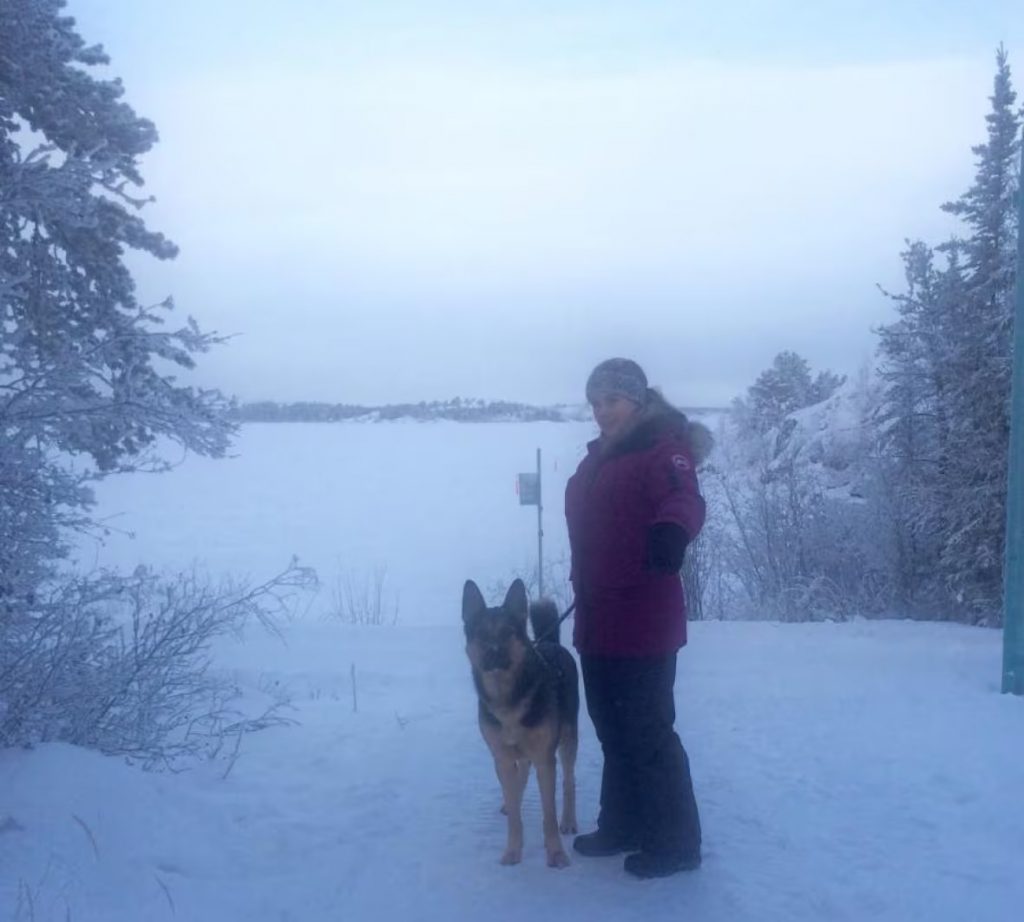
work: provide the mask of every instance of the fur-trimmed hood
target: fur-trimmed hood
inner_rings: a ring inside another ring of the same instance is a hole
[[[682,439],[688,447],[694,464],[698,467],[706,460],[714,446],[714,438],[709,428],[701,422],[689,420],[685,414],[671,405],[660,392],[654,389],[648,389],[646,403],[628,430],[619,438],[610,442],[601,437],[590,445],[610,457],[648,448],[666,435]]]

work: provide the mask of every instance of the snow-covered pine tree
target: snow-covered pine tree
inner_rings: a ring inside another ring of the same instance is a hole
[[[954,607],[956,616],[975,621],[999,619],[1002,568],[1016,236],[1016,196],[1021,114],[1016,110],[1006,51],[999,47],[986,143],[972,148],[978,160],[974,183],[961,198],[942,207],[963,220],[970,234],[939,246],[948,264],[936,269],[932,251],[922,242],[911,243],[903,255],[909,288],[895,297],[901,319],[880,330],[881,371],[887,386],[879,430],[890,461],[899,510],[908,600]]]
[[[755,431],[763,433],[779,425],[786,416],[796,410],[816,404],[832,395],[845,379],[829,371],[822,371],[812,378],[809,362],[793,351],[784,351],[775,356],[771,367],[762,372],[748,390],[746,400],[738,410],[738,415],[747,417],[749,427]]]
[[[1016,108],[1006,50],[1000,45],[990,111],[986,116],[987,142],[972,148],[978,160],[973,185],[957,200],[942,207],[963,220],[969,231],[962,246],[966,274],[962,316],[966,320],[959,340],[962,359],[958,364],[967,374],[957,391],[951,420],[955,444],[950,492],[953,512],[941,562],[959,599],[973,612],[975,619],[999,619],[1001,608],[1010,394],[1016,258],[1018,167],[1019,161],[1021,114]]]
[[[162,259],[174,257],[177,249],[161,235],[148,229],[139,213],[144,203],[130,191],[142,185],[138,160],[158,140],[154,126],[125,104],[120,81],[95,78],[89,70],[108,61],[101,46],[87,47],[76,32],[74,20],[62,15],[63,0],[6,0],[0,7],[0,427],[0,592],[8,605],[33,595],[37,582],[63,552],[60,527],[84,524],[91,497],[83,474],[68,467],[67,458],[86,455],[99,473],[161,463],[149,452],[157,436],[167,436],[204,455],[223,454],[231,432],[222,412],[226,403],[219,394],[177,385],[166,367],[192,368],[195,354],[207,350],[217,338],[201,333],[191,319],[174,331],[162,327],[171,301],[152,307],[139,302],[124,256],[131,249]]]
[[[903,254],[907,291],[901,294],[887,294],[896,302],[899,321],[879,328],[879,374],[885,393],[874,418],[882,451],[881,468],[889,493],[896,537],[898,604],[906,611],[947,610],[951,601],[939,567],[942,543],[949,526],[952,440],[950,421],[952,394],[964,372],[957,365],[964,358],[957,354],[957,331],[962,326],[963,279],[959,261],[959,244],[954,240],[943,247],[949,262],[945,269],[935,267],[935,252],[922,241],[909,242]]]
[[[168,260],[177,249],[141,219],[139,158],[156,143],[156,130],[124,103],[120,81],[99,79],[91,70],[108,61],[100,46],[86,47],[59,0],[4,0],[0,5],[0,747],[56,738],[165,764],[180,758],[218,752],[226,738],[276,721],[272,707],[255,721],[228,706],[237,693],[229,679],[207,669],[211,640],[253,618],[269,619],[291,593],[309,587],[314,574],[295,565],[256,588],[231,584],[217,588],[193,574],[166,583],[141,568],[129,578],[108,573],[83,578],[61,567],[67,528],[89,529],[93,479],[124,470],[165,467],[156,440],[169,439],[199,454],[221,456],[233,433],[221,394],[178,384],[170,371],[193,368],[195,357],[219,341],[188,320],[175,330],[163,326],[173,306],[168,300],[154,307],[140,302],[124,257],[131,250]]]

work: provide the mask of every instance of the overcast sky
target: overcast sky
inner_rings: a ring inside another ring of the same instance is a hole
[[[901,288],[900,251],[908,237],[938,242],[956,227],[937,206],[967,189],[974,168],[970,146],[983,140],[997,44],[1006,43],[1017,89],[1024,89],[1024,22],[1017,0],[846,2],[482,0],[333,0],[68,0],[84,39],[104,44],[137,112],[157,123],[162,142],[142,163],[151,195],[147,221],[182,247],[172,263],[133,259],[142,299],[156,302],[168,294],[205,329],[238,336],[204,361],[200,380],[241,398],[375,403],[468,396],[547,402],[580,400],[587,371],[608,354],[634,356],[673,401],[688,406],[724,404],[742,392],[781,349],[796,349],[818,367],[854,374],[874,353],[873,327],[892,318],[892,308],[875,286]]]

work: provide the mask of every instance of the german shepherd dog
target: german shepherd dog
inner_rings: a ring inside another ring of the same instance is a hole
[[[472,580],[464,584],[462,610],[467,652],[478,697],[480,731],[493,756],[508,824],[507,846],[500,862],[509,866],[521,862],[523,844],[522,801],[531,763],[535,766],[542,806],[544,843],[549,867],[563,868],[570,864],[559,834],[577,832],[574,771],[578,745],[579,692],[577,667],[571,654],[559,643],[557,607],[545,599],[529,607],[524,583],[518,579],[511,584],[501,607],[488,607],[477,585]],[[563,776],[563,809],[561,823],[556,821],[556,751],[561,757]],[[527,610],[536,642],[532,644],[527,633]]]

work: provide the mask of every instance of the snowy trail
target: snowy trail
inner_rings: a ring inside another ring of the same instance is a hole
[[[505,842],[505,821],[499,812],[500,794],[489,756],[476,727],[474,698],[459,630],[425,630],[409,675],[401,677],[373,670],[362,683],[360,712],[353,714],[347,696],[334,705],[316,704],[325,722],[338,721],[338,704],[347,709],[344,719],[354,730],[347,740],[359,742],[359,749],[347,744],[345,734],[332,733],[323,740],[323,757],[342,777],[362,779],[356,784],[338,781],[336,798],[322,784],[303,807],[294,802],[287,807],[290,816],[324,817],[324,804],[337,804],[336,818],[346,829],[319,859],[323,877],[316,883],[297,865],[288,918],[328,918],[345,906],[358,918],[445,920],[456,918],[518,919],[574,916],[581,911],[581,900],[621,901],[624,877],[615,859],[589,864],[580,860],[564,873],[547,869],[540,833],[540,810],[533,778],[524,811],[527,838],[523,864],[510,870],[497,863]],[[582,816],[595,816],[599,762],[592,734],[586,725],[580,769]],[[655,887],[652,903],[623,906],[619,918],[648,918],[663,902]],[[370,654],[371,662],[384,663],[388,651],[379,648]],[[309,899],[301,911],[295,908],[308,887]],[[285,777],[291,772],[282,765],[273,775]],[[393,666],[402,668],[402,655],[396,655]],[[306,717],[315,725],[311,708]]]
[[[535,781],[527,792],[525,861],[513,869],[498,865],[505,834],[497,782],[475,724],[475,704],[459,628],[355,628],[299,621],[288,628],[288,644],[261,635],[222,652],[222,662],[251,690],[278,683],[290,690],[298,724],[252,736],[225,780],[223,764],[175,775],[147,774],[118,761],[56,744],[0,756],[0,918],[98,920],[172,919],[193,922],[365,919],[433,920],[555,918],[750,920],[1008,920],[1024,898],[1018,849],[1024,822],[1024,702],[997,694],[999,638],[997,633],[949,625],[865,622],[841,625],[696,624],[682,658],[677,693],[682,734],[691,756],[705,831],[705,865],[695,874],[641,884],[624,876],[619,859],[577,860],[564,872],[545,867]],[[580,819],[586,829],[595,818],[600,760],[589,723],[584,716],[579,769]],[[355,663],[359,710],[353,711],[350,669]]]

